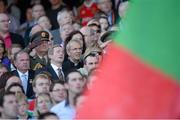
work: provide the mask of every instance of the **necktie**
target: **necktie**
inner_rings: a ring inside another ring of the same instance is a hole
[[[27,85],[28,79],[26,74],[22,74],[21,77],[22,84],[25,94],[27,91]]]
[[[42,61],[45,65],[46,64],[46,60],[45,57],[42,57]]]
[[[62,72],[62,69],[60,68],[58,68],[58,76],[60,80],[64,81],[64,76]]]

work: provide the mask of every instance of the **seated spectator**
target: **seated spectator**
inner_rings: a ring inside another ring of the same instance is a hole
[[[30,98],[32,99],[30,100],[29,101],[29,109],[32,113],[34,111],[35,107],[36,101],[35,101],[37,96],[42,93],[49,93],[49,89],[52,82],[51,83],[51,79],[50,76],[44,73],[36,75],[32,83],[34,93],[36,94]]]
[[[25,38],[25,46],[27,46],[27,44],[28,44],[26,40],[27,40],[26,36],[27,37],[29,36],[25,35],[25,32],[28,31],[28,28],[31,28],[29,27],[34,25],[33,21],[32,12],[32,6],[28,6],[26,9],[25,17],[26,15],[26,21],[20,25],[20,27],[18,29],[17,33],[18,33]]]
[[[7,67],[8,69],[10,65],[10,61],[6,55],[6,53],[4,41],[2,37],[0,37],[0,63],[1,63]]]
[[[65,82],[63,81],[55,81],[51,84],[50,88],[50,92],[51,98],[53,102],[53,105],[55,105],[61,102],[66,99],[67,95],[66,91],[67,93],[67,91],[65,87]]]
[[[39,18],[37,22],[44,30],[51,30],[52,25],[51,24],[49,18],[46,16],[43,16],[39,17]]]
[[[115,25],[115,14],[112,7],[112,1],[110,0],[96,0],[97,4],[99,10],[105,13],[108,18],[108,20],[111,27],[114,23]]]
[[[108,20],[106,16],[101,16],[99,19],[99,21],[101,29],[101,33],[102,33],[106,32],[109,28],[110,25],[109,24]]]
[[[56,17],[57,19],[57,16],[58,12],[62,10],[64,7],[65,9],[65,5],[64,5],[62,0],[49,0],[51,4],[51,8],[49,8],[49,11],[48,9],[46,13],[51,22],[52,26],[52,30],[58,29],[59,27],[58,23]]]
[[[60,27],[60,29],[52,31],[51,33],[52,33],[54,43],[57,44],[64,44],[65,41],[70,34],[70,33],[74,31],[73,25],[68,23],[69,24],[65,24]]]
[[[78,94],[82,93],[85,87],[86,81],[78,70],[74,69],[72,70],[71,70],[67,73],[66,82],[66,87],[68,90],[68,94],[67,99],[54,106],[51,108],[51,112],[56,113],[60,119],[67,119],[71,120],[71,119],[75,118],[76,111],[75,108],[75,98]]]
[[[35,93],[35,97],[36,97],[41,93],[49,93],[49,89],[52,82],[51,81],[50,77],[46,74],[40,74],[36,75],[34,79],[32,84],[33,88],[33,90]]]
[[[8,6],[7,0],[0,0],[0,9],[1,7],[0,12],[2,14],[6,14],[8,16],[9,22],[8,21],[9,27],[8,25],[9,29],[8,28],[9,32],[16,33],[20,25],[20,21],[15,17],[9,13],[8,12],[8,8],[7,10]],[[17,12],[16,15],[18,14]]]
[[[49,63],[50,64],[48,64],[44,67],[40,69],[39,68],[36,72],[36,74],[42,73],[41,72],[45,71],[51,74],[51,77],[53,81],[58,80],[60,80],[65,81],[64,72],[63,67],[62,69],[62,64],[64,60],[64,47],[62,45],[56,44],[54,45],[50,48],[49,48],[48,52],[48,56],[50,60]]]
[[[36,101],[35,116],[37,118],[42,114],[49,112],[53,104],[50,96],[48,93],[41,93],[37,96]]]
[[[25,47],[24,40],[25,39],[21,38],[23,37],[15,33],[11,33],[9,30],[10,24],[10,20],[9,16],[5,13],[0,13],[0,21],[1,25],[0,30],[0,36],[3,38],[5,46],[5,49],[7,49],[11,48],[12,44],[20,44],[23,48]]]
[[[7,73],[2,74],[0,78],[0,91],[3,93],[6,89],[7,91],[7,89],[11,84],[15,83],[22,84],[20,78],[14,75],[10,72],[5,72]]]
[[[17,44],[12,44],[12,46],[9,50],[8,52],[8,56],[10,60],[10,63],[9,70],[12,71],[16,70],[14,63],[14,55],[20,51],[21,49],[22,51],[22,49],[21,45]]]
[[[97,5],[94,0],[84,0],[83,6],[82,4],[79,11],[79,18],[81,19],[81,23],[83,26],[87,25],[88,21],[92,19],[97,11],[98,11]]]
[[[70,33],[68,37],[67,37],[65,41],[65,45],[64,45],[65,47],[70,40],[79,40],[83,46],[83,49],[82,53],[84,53],[86,49],[85,40],[84,39],[84,35],[79,31],[74,31]]]
[[[14,57],[14,65],[16,66],[16,70],[12,71],[13,74],[20,78],[20,79],[22,83],[23,88],[27,97],[29,98],[34,95],[34,93],[32,87],[32,81],[34,77],[34,72],[31,68],[30,70],[30,60],[29,56],[27,52],[22,50],[22,51],[17,52]]]
[[[63,62],[63,69],[65,73],[65,75],[67,71],[71,69],[75,69],[74,68],[78,69],[84,66],[83,65],[81,58],[82,56],[82,48],[83,46],[79,40],[71,40],[71,42],[70,40],[66,46],[66,50],[68,55],[68,59],[67,60]]]
[[[97,30],[93,30],[89,27],[85,26],[81,28],[80,31],[84,36],[85,40],[86,49],[90,47],[97,46],[99,46],[97,43],[98,40],[97,40],[99,32],[99,30],[95,31]]]
[[[29,111],[28,110],[28,104],[27,97],[22,93],[18,93],[17,95],[16,93],[16,97],[18,102],[18,119],[31,119],[33,116],[32,117],[33,113]]]
[[[87,78],[91,71],[96,69],[99,63],[99,59],[98,55],[94,52],[89,52],[91,53],[87,53],[87,55],[85,55],[83,59],[84,65],[84,67],[79,69],[79,70],[83,76],[85,76]]]
[[[113,35],[117,32],[113,30],[109,30],[109,31],[102,33],[98,42],[101,48],[104,49],[106,48],[108,44],[112,42],[113,36]]]
[[[58,116],[55,114],[51,112],[49,112],[39,115],[38,120],[43,120],[41,119],[46,120],[59,120]]]
[[[0,99],[0,109],[1,117],[0,119],[17,119],[18,113],[18,106],[17,99],[14,93],[10,92],[5,92],[7,93],[1,94]]]
[[[2,75],[3,74],[6,72],[8,72],[8,70],[6,66],[1,63],[0,64],[0,78]]]
[[[6,91],[13,92],[17,94],[17,93],[21,93],[25,94],[25,93],[23,89],[22,85],[21,85],[18,83],[14,83],[12,84],[8,87]]]
[[[50,37],[48,32],[46,31],[40,31],[31,36],[31,43],[32,43],[36,44],[35,49],[36,53],[34,57],[30,59],[31,63],[30,67],[32,68],[30,69],[36,70],[45,66],[48,64],[48,58],[47,56],[49,45],[48,46],[49,38]]]

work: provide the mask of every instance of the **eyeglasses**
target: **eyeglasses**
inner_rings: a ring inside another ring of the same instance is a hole
[[[72,48],[74,49],[70,49],[73,51],[82,51],[82,48]]]
[[[1,20],[0,23],[9,23],[10,25],[11,21],[9,20]]]
[[[55,90],[52,91],[55,92],[66,91],[66,89],[57,89]]]

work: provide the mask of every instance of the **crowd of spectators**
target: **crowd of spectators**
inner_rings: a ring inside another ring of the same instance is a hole
[[[98,68],[103,60],[104,55],[108,53],[108,46],[112,41],[112,36],[116,31],[121,30],[121,21],[128,5],[128,0],[63,0],[0,0],[0,113],[2,119],[75,119],[77,109],[83,105],[83,101],[87,98],[88,91],[90,91],[94,82],[95,73],[99,73],[102,71]],[[24,14],[27,17],[23,17]]]

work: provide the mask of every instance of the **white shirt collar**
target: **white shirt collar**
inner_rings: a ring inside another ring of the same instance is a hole
[[[52,67],[58,76],[59,72],[59,70],[58,72],[59,67],[58,67],[55,65],[51,63],[51,65]],[[61,71],[62,69],[62,67],[60,67]]]
[[[25,74],[27,77],[28,75],[28,71],[25,73],[23,73],[18,70],[17,71],[19,75],[19,77],[20,77]]]

